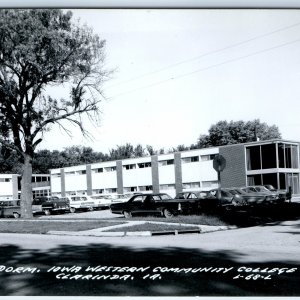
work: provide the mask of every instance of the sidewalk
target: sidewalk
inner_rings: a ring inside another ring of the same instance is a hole
[[[124,224],[115,225],[98,228],[89,230],[81,231],[48,231],[47,234],[56,235],[81,236],[85,236],[108,237],[108,236],[113,237],[136,236],[142,236],[165,235],[169,234],[174,235],[188,233],[204,233],[222,230],[226,230],[235,228],[236,227],[222,226],[196,225],[192,224],[172,223],[149,221],[129,221]],[[161,232],[153,231],[122,231],[122,228],[131,226],[140,225],[147,224],[145,223],[158,224],[169,225],[173,226],[190,227],[195,227],[194,231],[190,229],[184,230],[177,230],[159,231]],[[110,232],[107,230],[115,229],[120,227],[120,231],[116,231]]]

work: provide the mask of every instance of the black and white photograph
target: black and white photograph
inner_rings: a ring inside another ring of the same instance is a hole
[[[300,297],[300,105],[300,8],[218,8],[142,7],[138,8],[9,7],[0,7],[0,297],[12,296],[131,297],[295,297]]]

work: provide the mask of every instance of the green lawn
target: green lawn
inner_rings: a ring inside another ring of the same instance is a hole
[[[2,219],[0,223],[0,233],[25,233],[44,234],[51,230],[52,231],[80,231],[92,229],[125,223],[126,222],[96,221],[90,221],[86,222],[82,221],[76,222],[51,220],[47,221],[31,220],[22,221],[24,220],[6,220],[8,221]]]
[[[202,215],[191,215],[187,216],[181,215],[172,218],[154,217],[149,216],[147,217],[134,217],[130,219],[121,218],[117,220],[109,219],[104,219],[100,220],[94,219],[77,219],[79,220],[57,219],[42,220],[36,219],[27,220],[17,219],[0,219],[0,233],[24,233],[45,234],[49,231],[81,231],[105,227],[115,225],[124,224],[124,227],[111,230],[109,231],[157,231],[182,230],[197,229],[198,227],[192,225],[201,225],[224,226],[229,225],[218,218],[214,216]],[[127,226],[125,225],[128,221],[144,221],[149,222],[146,224]],[[174,225],[166,224],[158,224],[148,223],[151,222],[175,223],[179,223]],[[182,226],[179,224],[188,224],[192,226]]]
[[[143,224],[130,226],[126,226],[119,228],[104,230],[107,232],[113,232],[124,231],[128,232],[147,231],[157,231],[161,232],[168,231],[172,231],[179,230],[177,231],[186,230],[195,230],[200,229],[196,226],[185,226],[179,225],[173,224],[175,225],[161,224],[150,223],[147,223]]]
[[[180,223],[185,224],[204,225],[221,226],[225,226],[230,225],[219,218],[215,216],[206,215],[202,214],[204,215],[179,215],[172,218],[156,217],[134,217],[130,219],[125,219],[127,220],[140,221],[153,221],[171,223]]]

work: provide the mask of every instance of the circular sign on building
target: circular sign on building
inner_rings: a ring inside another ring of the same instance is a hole
[[[226,159],[222,156],[223,155],[217,154],[213,160],[213,167],[217,172],[221,172],[225,169],[226,165]]]

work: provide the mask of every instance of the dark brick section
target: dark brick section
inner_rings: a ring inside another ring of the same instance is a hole
[[[117,161],[116,162],[117,179],[117,193],[119,194],[123,194],[123,169],[122,162],[123,161],[119,160]]]
[[[61,170],[60,168],[61,178],[61,196],[64,197],[66,196],[65,187],[65,173],[63,167]]]
[[[174,159],[175,177],[175,182],[176,194],[182,192],[182,175],[181,158],[181,153],[178,152],[174,154]]]
[[[92,179],[91,166],[89,163],[86,167],[86,174],[87,190],[87,195],[92,195]]]
[[[151,166],[152,174],[152,184],[154,194],[159,192],[159,178],[158,161],[158,156],[156,155],[152,156],[151,157]]]
[[[226,160],[226,167],[221,173],[221,187],[233,187],[233,186],[237,187],[246,186],[246,177],[245,154],[245,150],[244,145],[234,145],[230,146],[228,146],[219,148],[219,152]]]

